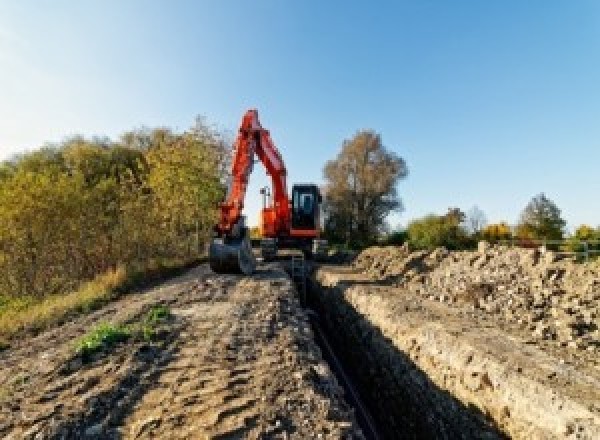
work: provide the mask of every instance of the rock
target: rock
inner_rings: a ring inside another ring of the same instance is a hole
[[[151,416],[133,425],[132,429],[134,432],[134,437],[139,437],[144,433],[155,428],[159,427],[161,422],[161,418],[157,416]]]
[[[478,252],[481,253],[486,253],[489,249],[490,248],[490,244],[486,241],[479,241],[478,244]]]
[[[85,431],[85,436],[88,437],[96,437],[100,436],[103,432],[103,425],[100,423],[88,427]]]
[[[557,261],[557,255],[556,253],[552,251],[546,250],[544,253],[544,262],[547,264],[551,264]]]

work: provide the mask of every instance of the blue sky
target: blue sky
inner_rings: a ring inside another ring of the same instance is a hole
[[[411,175],[398,186],[406,211],[389,219],[394,225],[431,212],[443,213],[450,205],[468,209],[477,203],[491,221],[515,222],[527,201],[542,190],[559,205],[571,228],[580,223],[600,224],[600,0],[462,1],[324,1],[258,0],[254,1],[58,0],[0,0],[0,158],[78,133],[116,136],[126,130],[143,126],[189,127],[198,113],[225,129],[235,130],[245,109],[255,106],[286,160],[291,182],[322,182],[322,165],[337,154],[342,141],[364,127],[380,131],[386,146],[406,159]],[[260,201],[258,188],[267,181],[257,166],[248,194],[249,223],[255,223]]]

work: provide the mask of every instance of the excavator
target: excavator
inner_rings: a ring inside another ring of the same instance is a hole
[[[233,155],[231,169],[231,178],[224,201],[220,204],[219,220],[214,229],[214,237],[209,246],[209,263],[212,270],[217,273],[241,273],[250,276],[255,270],[257,263],[252,250],[251,242],[243,211],[247,187],[256,156],[264,166],[271,179],[272,191],[262,190],[263,198],[263,207],[260,213],[261,255],[266,260],[275,258],[279,249],[294,249],[302,251],[305,256],[318,258],[324,255],[327,249],[327,241],[320,238],[320,215],[322,199],[318,186],[314,184],[293,184],[291,198],[288,194],[286,178],[287,172],[281,155],[272,140],[269,132],[260,125],[257,109],[250,109],[244,115],[233,148]]]

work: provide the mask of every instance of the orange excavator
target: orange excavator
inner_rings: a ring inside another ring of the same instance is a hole
[[[220,219],[214,229],[215,236],[210,245],[209,252],[210,267],[217,273],[237,273],[250,274],[255,270],[256,261],[253,255],[250,238],[243,213],[246,190],[256,157],[261,161],[272,181],[272,192],[263,189],[263,206],[260,217],[261,253],[264,259],[273,259],[277,254],[278,249],[297,249],[302,251],[305,256],[322,256],[327,250],[327,241],[320,239],[320,210],[322,199],[318,186],[314,184],[295,184],[292,188],[292,198],[288,196],[286,179],[287,173],[283,160],[271,138],[269,132],[260,125],[257,110],[253,109],[247,111],[243,117],[234,146],[231,174],[231,179],[225,200],[220,204]]]

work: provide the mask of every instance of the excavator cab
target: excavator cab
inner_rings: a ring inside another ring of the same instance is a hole
[[[316,236],[319,229],[320,205],[322,200],[318,186],[313,184],[294,184],[292,190],[292,233],[303,231],[303,235],[307,233],[312,236]]]

